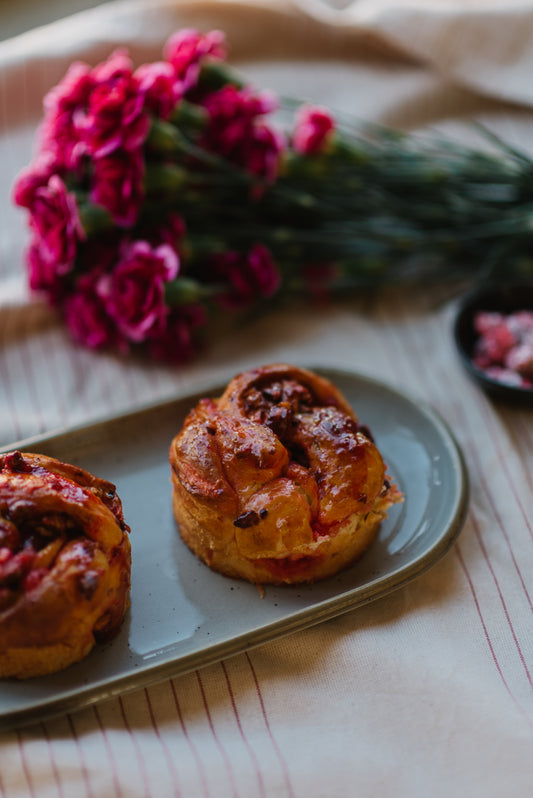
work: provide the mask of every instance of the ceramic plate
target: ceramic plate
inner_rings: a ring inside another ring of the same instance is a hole
[[[176,399],[91,425],[5,447],[43,453],[80,466],[116,484],[131,531],[133,561],[131,607],[121,631],[112,643],[98,647],[82,662],[54,675],[20,682],[8,680],[0,681],[0,728],[41,720],[189,671],[360,607],[397,589],[438,561],[459,534],[466,512],[468,484],[462,455],[448,428],[432,409],[381,383],[356,374],[316,368],[335,383],[354,407],[361,422],[369,426],[392,475],[406,496],[405,502],[392,508],[372,549],[357,563],[336,577],[306,587],[267,587],[262,598],[254,585],[217,575],[198,561],[181,542],[172,514],[168,459],[169,444],[200,394]],[[214,386],[200,395],[220,395],[224,387]]]

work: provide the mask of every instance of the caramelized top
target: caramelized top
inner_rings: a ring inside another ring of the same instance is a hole
[[[377,498],[386,488],[384,463],[367,430],[359,426],[356,414],[335,386],[327,380],[306,370],[283,364],[276,364],[243,373],[234,378],[218,400],[204,399],[189,415],[180,434],[174,441],[173,467],[180,481],[192,495],[216,502],[217,511],[233,514],[237,537],[250,556],[273,556],[295,544],[306,544],[324,535],[333,535],[339,524],[355,513],[365,514],[372,508]]]

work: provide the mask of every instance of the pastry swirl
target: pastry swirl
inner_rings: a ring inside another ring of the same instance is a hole
[[[328,380],[302,368],[286,364],[274,364],[245,372],[232,379],[220,399],[203,398],[187,417],[182,428],[172,442],[169,457],[172,471],[173,507],[180,534],[191,550],[214,570],[260,584],[275,584],[309,582],[328,577],[351,564],[371,545],[390,506],[402,499],[399,489],[388,479],[383,459],[368,431],[359,425],[356,414],[338,389]]]
[[[129,528],[123,519],[122,506],[114,485],[79,468],[42,455],[14,451],[0,456],[0,677],[25,678],[55,672],[85,657],[96,643],[110,639],[119,629],[129,602],[131,563]]]

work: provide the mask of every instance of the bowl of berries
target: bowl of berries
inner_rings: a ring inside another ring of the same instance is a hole
[[[533,404],[533,281],[521,283],[499,284],[489,284],[470,293],[461,302],[454,322],[454,335],[456,344],[466,370],[479,385],[494,398],[509,401],[518,401]]]

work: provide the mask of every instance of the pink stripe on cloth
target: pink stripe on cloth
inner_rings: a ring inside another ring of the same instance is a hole
[[[461,552],[459,543],[455,548],[455,552],[468,584],[472,597],[483,631],[491,656],[500,678],[509,696],[530,727],[533,729],[533,722],[512,692],[504,675],[500,664],[496,656],[494,649],[480,606],[473,581]]]
[[[182,795],[179,785],[179,779],[172,755],[168,746],[159,729],[149,693],[149,689],[145,688],[144,693],[147,702],[148,710],[152,726],[163,751],[169,770],[172,775],[173,787],[173,795],[178,798]]]
[[[199,671],[196,671],[196,676],[200,690],[204,707],[211,732],[216,745],[221,755],[225,765],[226,770],[228,774],[233,795],[237,798],[238,793],[236,788],[235,777],[230,757],[229,757],[216,732],[214,725],[212,716],[207,699],[202,679]]]
[[[257,777],[260,796],[265,796],[265,787],[259,764],[254,752],[243,730],[233,691],[231,683],[225,663],[221,661],[221,666],[224,674],[231,702],[232,708],[237,724],[241,738],[248,752],[253,765]]]
[[[64,798],[65,794],[61,777],[55,758],[53,745],[47,730],[46,724],[42,723],[41,726],[45,740],[46,740],[47,746],[49,752],[51,767],[54,778],[60,798]]]
[[[27,761],[24,744],[21,731],[17,730],[16,733],[23,772],[28,786],[28,791],[31,798],[35,798],[36,794],[30,767]]]
[[[94,793],[91,786],[87,768],[87,766],[82,746],[74,725],[71,714],[67,714],[67,722],[79,756],[82,776],[87,792],[88,798],[94,798]]]
[[[289,798],[294,798],[294,793],[290,779],[287,764],[274,737],[268,718],[258,678],[249,653],[247,651],[245,655],[251,671],[261,709],[262,715],[268,735],[278,759],[282,770]]]
[[[506,543],[509,554],[530,608],[533,613],[533,603],[525,582],[523,575],[516,556],[514,552],[512,542],[502,517],[497,508],[493,498],[491,490],[483,472],[483,465],[477,451],[472,449],[472,454],[475,460],[480,482],[483,488],[486,499]],[[510,486],[512,481],[506,468],[502,467],[505,473]],[[530,523],[526,521],[521,503],[519,503],[528,529],[531,533]],[[500,457],[500,461],[504,459]]]
[[[506,417],[506,421],[507,427],[513,429],[513,444],[517,451],[521,453],[521,458],[527,466],[529,458],[533,458],[533,432],[527,423],[527,414],[525,417],[523,412],[515,412],[509,413]],[[533,469],[526,467],[524,469],[524,478],[528,484],[529,489],[531,494],[533,494]]]
[[[533,682],[523,654],[523,652],[517,637],[514,626],[510,616],[500,583],[497,577],[493,566],[480,532],[478,523],[472,513],[473,526],[474,531],[484,558],[491,575],[508,625],[521,662],[527,677],[529,684],[533,689]]]
[[[108,736],[100,716],[98,708],[94,705],[93,709],[108,757],[109,762],[111,769],[111,777],[117,798],[122,798],[123,794],[121,787],[120,780],[117,768],[112,749],[111,748]]]
[[[136,754],[141,774],[144,790],[144,795],[151,798],[153,794],[150,785],[146,765],[142,751],[136,736],[133,732],[127,717],[126,711],[124,706],[124,702],[119,695],[118,700],[120,711],[120,715],[123,721],[125,728],[132,743]]]
[[[173,679],[170,683],[178,716],[182,731],[197,765],[204,797],[209,798],[209,792],[203,762],[199,755],[196,747],[191,739],[186,726],[175,686]]]
[[[499,438],[494,420],[494,416],[489,412],[486,404],[481,402],[481,411],[485,420],[492,433],[491,438],[498,455],[500,467],[505,474],[508,486],[521,512],[522,518],[533,542],[533,527],[528,514],[525,509],[521,494],[517,491],[515,481],[509,471],[508,460],[501,448],[499,444]],[[531,475],[528,469],[524,467],[524,474],[527,480],[531,482]],[[503,529],[504,525],[499,517],[500,525]],[[510,540],[508,541],[510,547]]]

